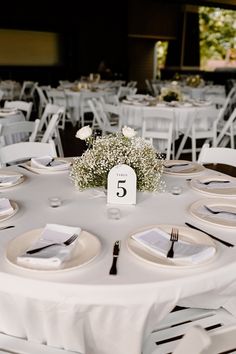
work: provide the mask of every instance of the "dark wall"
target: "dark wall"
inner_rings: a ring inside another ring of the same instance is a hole
[[[106,0],[101,0],[98,2],[74,1],[70,1],[63,3],[52,1],[47,1],[41,0],[40,2],[18,1],[1,4],[0,28],[11,29],[26,30],[47,31],[59,33],[60,49],[60,62],[57,66],[49,67],[44,67],[26,66],[22,67],[12,66],[0,66],[0,78],[5,79],[13,79],[21,81],[26,80],[33,80],[38,81],[43,84],[48,83],[57,84],[58,79],[76,79],[91,72],[96,72],[101,61],[104,59],[114,74],[125,77],[127,73],[127,14],[125,1],[121,1],[114,7],[113,3]]]

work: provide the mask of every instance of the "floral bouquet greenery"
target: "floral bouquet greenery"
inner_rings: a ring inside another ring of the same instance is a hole
[[[124,127],[121,132],[104,136],[93,137],[91,127],[85,126],[76,132],[76,137],[86,141],[88,144],[88,149],[79,157],[75,157],[73,163],[70,175],[75,185],[80,190],[97,187],[107,187],[107,180],[108,174],[111,168],[119,164],[126,164],[133,168],[137,177],[137,189],[140,191],[162,191],[165,185],[161,178],[163,171],[163,158],[161,154],[158,154],[151,144],[140,137],[135,137],[136,133],[132,128]]]
[[[168,87],[164,87],[161,89],[161,93],[160,97],[159,97],[161,101],[169,102],[176,101],[181,101],[182,99],[182,95],[179,87],[178,86],[173,84],[174,85],[172,85]]]
[[[201,86],[205,85],[204,84],[204,80],[199,76],[201,75],[192,75],[188,77],[187,76],[186,83],[187,85],[191,87],[196,87],[194,88]]]

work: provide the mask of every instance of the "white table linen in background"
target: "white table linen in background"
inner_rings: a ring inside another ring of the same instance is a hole
[[[92,190],[80,192],[75,189],[67,174],[49,175],[36,175],[26,171],[27,178],[24,183],[7,190],[3,195],[18,203],[20,209],[10,221],[17,227],[1,232],[0,246],[0,331],[16,336],[25,337],[30,340],[87,354],[110,354],[112,349],[112,354],[140,354],[143,340],[168,313],[180,302],[187,303],[194,299],[194,304],[200,306],[204,303],[207,307],[224,306],[236,314],[236,248],[229,248],[217,243],[217,256],[209,263],[190,268],[176,269],[149,264],[137,258],[128,251],[126,244],[127,236],[145,226],[162,224],[183,225],[186,220],[222,238],[236,244],[235,229],[222,228],[193,219],[188,212],[189,205],[202,197],[202,193],[190,189],[184,177],[164,176],[169,190],[173,185],[180,185],[184,191],[181,195],[175,196],[167,192],[158,194],[152,193],[138,193],[136,206],[119,205],[121,212],[121,220],[108,220],[105,196],[95,198]],[[44,272],[27,270],[18,268],[6,261],[4,254],[9,241],[29,230],[43,228],[48,222],[81,228],[97,236],[102,244],[102,251],[98,257],[84,267],[60,272]],[[121,240],[121,249],[118,261],[118,273],[115,277],[108,274],[112,261],[113,244],[117,240]],[[49,207],[48,198],[56,195],[62,199],[62,206],[58,208]],[[9,169],[22,172],[19,167]],[[1,225],[10,225],[6,221]]]

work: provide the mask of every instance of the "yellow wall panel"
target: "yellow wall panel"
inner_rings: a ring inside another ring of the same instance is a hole
[[[6,30],[0,29],[0,65],[13,65],[42,66],[51,66],[59,64],[59,42],[57,33],[45,32],[27,31],[15,30]]]

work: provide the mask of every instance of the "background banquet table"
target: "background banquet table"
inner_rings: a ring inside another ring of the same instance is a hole
[[[96,354],[110,354],[111,347],[114,354],[128,353],[133,354],[141,353],[143,341],[161,320],[178,304],[206,305],[212,307],[224,306],[236,315],[236,281],[235,268],[236,264],[235,249],[217,243],[217,255],[210,262],[193,267],[173,268],[146,262],[134,256],[127,247],[126,240],[130,234],[144,227],[161,224],[182,225],[187,221],[193,223],[219,237],[235,244],[235,228],[224,228],[195,219],[189,212],[190,204],[204,197],[203,193],[191,190],[185,176],[162,175],[166,183],[166,193],[138,193],[136,206],[120,205],[121,215],[120,220],[112,220],[107,217],[108,206],[102,190],[87,190],[81,193],[73,186],[67,172],[37,175],[14,166],[9,168],[22,173],[27,177],[24,182],[14,187],[2,190],[1,196],[16,201],[20,210],[10,219],[1,225],[15,225],[15,228],[1,231],[0,246],[0,331],[12,335],[57,347],[61,347],[83,353]],[[65,270],[49,271],[29,270],[11,263],[5,256],[10,241],[31,230],[42,228],[49,223],[54,223],[71,226],[78,226],[96,236],[101,241],[101,251],[94,260],[83,266]],[[114,276],[109,275],[112,258],[113,243],[117,240],[121,240],[121,250],[118,262],[118,274]],[[62,205],[58,208],[50,208],[48,198],[56,195],[62,199]],[[174,195],[169,192],[174,185],[181,186],[183,192],[179,195]],[[211,174],[216,172],[205,170],[201,174]]]

